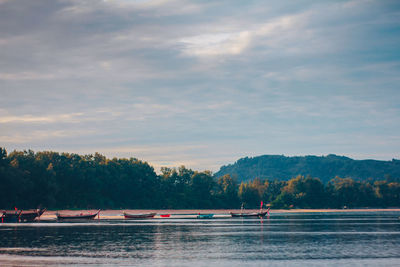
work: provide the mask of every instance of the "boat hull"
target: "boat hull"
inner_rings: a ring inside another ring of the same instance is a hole
[[[44,213],[46,209],[43,209],[39,210],[34,210],[22,211],[19,217],[20,222],[32,222],[36,220],[36,218],[40,218],[40,216]]]
[[[265,217],[268,212],[269,211],[264,211],[266,212],[249,213],[232,213],[232,212],[230,213],[232,217],[249,218],[261,218]]]
[[[153,217],[157,214],[155,213],[138,214],[131,214],[124,212],[124,218],[127,219],[140,219],[155,218]]]
[[[62,221],[83,221],[92,220],[98,215],[100,211],[97,212],[93,214],[88,214],[70,215],[62,215],[57,213],[56,216],[57,216],[57,220]]]
[[[38,218],[44,213],[46,209],[37,209],[35,210],[25,210],[27,211],[21,210],[16,210],[18,211],[12,210],[7,210],[3,211],[1,218],[1,221],[5,223],[27,222],[33,222]]]
[[[214,215],[214,214],[198,214],[197,219],[212,219]]]
[[[15,223],[19,222],[19,219],[20,213],[23,211],[19,210],[17,211],[3,211],[3,213],[1,217],[1,222],[6,223]]]

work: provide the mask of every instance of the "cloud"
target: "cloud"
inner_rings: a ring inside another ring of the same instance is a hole
[[[41,141],[49,142],[56,139],[75,138],[80,136],[85,135],[93,134],[95,132],[88,130],[67,130],[69,129],[61,130],[51,130],[45,129],[47,130],[34,130],[30,132],[22,132],[22,131],[12,135],[0,135],[0,140],[3,144],[8,145],[13,144],[10,146],[24,144],[33,145],[37,142],[43,142]]]
[[[9,148],[53,149],[72,152],[105,150],[108,155],[137,156],[161,166],[185,163],[189,167],[217,169],[218,165],[234,161],[241,156],[270,153],[283,154],[353,153],[359,155],[397,155],[400,145],[394,133],[400,131],[396,123],[400,114],[398,85],[400,74],[398,4],[390,1],[291,2],[257,1],[214,1],[210,2],[125,0],[105,1],[52,0],[24,1],[0,1],[0,141]],[[378,143],[379,138],[389,143]]]
[[[58,122],[56,123],[63,122],[77,122],[81,121],[80,117],[84,114],[82,113],[75,113],[73,114],[49,115],[50,116],[35,116],[31,115],[15,116],[0,116],[0,123],[53,123]]]
[[[211,56],[232,55],[236,55],[241,53],[248,45],[250,41],[249,39],[250,35],[248,32],[244,31],[245,32],[233,33],[211,34],[207,34],[190,37],[181,39],[180,42],[184,45],[183,52],[184,54],[198,56]]]
[[[294,15],[275,18],[268,22],[254,25],[251,24],[243,26],[242,30],[237,32],[223,32],[223,31],[215,33],[210,32],[180,39],[179,42],[183,44],[183,54],[201,57],[204,56],[208,57],[213,56],[238,55],[242,53],[251,45],[255,38],[269,38],[267,45],[270,46],[274,46],[279,45],[275,42],[283,35],[287,36],[289,35],[288,31],[300,30],[300,21],[303,20],[304,14],[300,15]]]
[[[29,72],[23,72],[19,73],[0,73],[0,80],[15,80],[13,81],[19,80],[17,81],[26,80],[50,80],[55,79],[56,76],[53,74],[48,74]]]

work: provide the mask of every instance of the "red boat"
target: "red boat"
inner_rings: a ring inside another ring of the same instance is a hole
[[[157,214],[155,213],[151,213],[135,214],[130,214],[125,212],[123,213],[126,220],[127,219],[143,219],[152,218]]]
[[[92,213],[87,214],[79,213],[81,214],[71,215],[64,215],[57,213],[56,214],[58,220],[61,221],[72,221],[89,220],[93,220],[98,214],[99,216],[100,211],[99,209],[96,213],[92,214]]]
[[[171,217],[170,216],[170,214],[160,214],[160,217],[165,218]]]

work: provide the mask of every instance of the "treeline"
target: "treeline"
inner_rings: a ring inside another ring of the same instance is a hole
[[[344,178],[336,177],[330,181],[325,185],[317,178],[298,176],[288,181],[273,181],[256,179],[246,183],[242,182],[239,187],[238,195],[242,202],[246,203],[250,206],[256,207],[257,203],[261,200],[267,201],[272,207],[283,208],[347,208],[378,207],[382,208],[391,207],[400,207],[400,183],[396,182],[380,181],[356,181],[351,178]]]
[[[161,174],[157,175],[152,167],[147,163],[134,158],[126,159],[117,158],[109,159],[100,154],[85,155],[51,152],[15,151],[9,154],[4,148],[0,148],[0,209],[9,209],[15,206],[24,209],[42,206],[51,209],[84,209],[88,208],[135,209],[199,209],[222,208],[239,208],[242,202],[248,208],[258,208],[261,200],[275,208],[341,208],[345,206],[350,208],[359,207],[400,207],[400,183],[393,181],[356,181],[350,178],[335,178],[324,184],[317,178],[299,176],[288,181],[255,179],[251,181],[239,183],[237,178],[225,175],[216,179],[210,171],[197,172],[184,167],[174,168],[161,168]]]

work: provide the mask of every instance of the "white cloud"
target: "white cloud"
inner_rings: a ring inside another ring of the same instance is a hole
[[[81,122],[83,113],[73,113],[71,114],[47,115],[48,116],[37,116],[26,114],[28,115],[14,116],[5,115],[1,116],[0,114],[0,123],[54,123],[67,122],[72,123]]]
[[[229,55],[237,55],[241,53],[248,45],[250,41],[250,36],[249,32],[244,31],[237,33],[229,33],[209,34],[199,35],[191,37],[183,38],[180,41],[184,46],[183,50],[184,54],[198,56],[206,56]]]
[[[51,130],[47,129],[45,130],[34,130],[27,132],[20,131],[11,135],[0,135],[0,142],[6,145],[11,146],[23,144],[30,146],[32,146],[36,143],[40,142],[40,143],[44,142],[45,146],[43,147],[47,147],[50,141],[58,140],[66,138],[73,138],[80,137],[83,135],[91,135],[95,132],[87,129],[75,130],[76,129],[71,130],[67,129],[63,130]]]
[[[255,46],[263,46],[267,49],[285,49],[289,51],[300,53],[296,47],[298,41],[305,38],[310,41],[313,37],[310,31],[306,31],[307,21],[311,13],[307,11],[299,14],[279,16],[269,19],[265,22],[249,23],[251,22],[235,25],[236,31],[225,31],[230,27],[223,24],[226,21],[220,20],[221,27],[213,31],[182,38],[178,41],[183,45],[183,53],[186,55],[201,57],[209,57],[229,55],[238,55],[243,53],[248,49]]]
[[[18,72],[10,73],[1,73],[0,71],[0,80],[22,81],[23,80],[51,80],[56,78],[56,75],[52,73],[42,73],[28,72],[24,72],[16,73]]]

